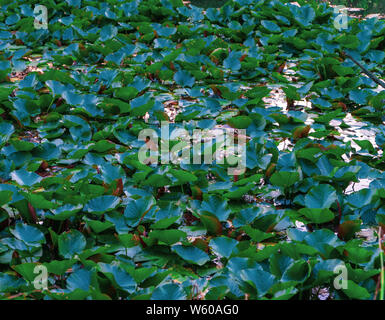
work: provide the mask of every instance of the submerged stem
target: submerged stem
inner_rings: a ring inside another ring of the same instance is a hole
[[[384,300],[385,285],[384,276],[384,263],[383,252],[381,242],[382,235],[381,237],[382,231],[380,226],[379,228],[378,238],[379,243],[380,253],[381,273],[381,285],[380,296],[380,300]]]

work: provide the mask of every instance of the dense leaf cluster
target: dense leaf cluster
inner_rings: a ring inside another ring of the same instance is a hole
[[[179,0],[108,0],[104,1],[68,0],[0,1],[0,261],[0,298],[53,299],[246,299],[317,299],[319,290],[326,288],[333,299],[372,299],[376,293],[380,268],[380,251],[376,234],[363,238],[362,233],[385,223],[385,188],[383,147],[385,143],[384,108],[385,94],[350,60],[340,54],[344,50],[379,76],[384,72],[385,21],[349,19],[348,29],[339,31],[334,27],[335,12],[325,3],[298,1],[301,6],[282,0],[232,0],[220,9],[186,6]],[[137,138],[141,130],[150,128],[159,131],[161,121],[170,121],[171,128],[183,128],[192,134],[194,129],[232,128],[247,129],[246,172],[238,176],[228,175],[229,163],[144,165],[138,159],[138,152],[145,142]],[[48,7],[48,29],[34,29],[34,10],[36,4]],[[36,290],[34,269],[41,264],[48,269],[48,289]],[[345,265],[348,272],[348,289],[334,287],[335,267]],[[278,89],[285,97],[285,108],[266,101]],[[357,191],[351,187],[369,178],[371,184]],[[365,130],[372,139],[358,136]]]

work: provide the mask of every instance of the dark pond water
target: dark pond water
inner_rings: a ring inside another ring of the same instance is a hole
[[[219,7],[223,5],[228,1],[226,0],[190,0],[191,4],[193,4],[193,5],[206,8],[211,7]]]
[[[343,5],[352,8],[362,8],[363,10],[357,13],[364,15],[376,13],[385,14],[385,0],[331,0],[330,3],[337,5]],[[207,8],[210,7],[219,7],[225,4],[227,0],[189,0],[194,5]],[[321,1],[323,0],[318,0]]]

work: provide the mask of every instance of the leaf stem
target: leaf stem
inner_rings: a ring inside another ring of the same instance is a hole
[[[380,226],[379,229],[378,237],[380,252],[381,274],[381,285],[380,296],[380,300],[384,300],[385,285],[384,276],[384,263],[383,252],[381,243],[382,237],[382,230]]]
[[[371,72],[367,69],[361,64],[351,56],[345,52],[342,52],[342,54],[352,60],[356,65],[360,67],[363,72],[364,73],[372,80],[384,88],[385,88],[385,82],[384,82],[378,78]]]

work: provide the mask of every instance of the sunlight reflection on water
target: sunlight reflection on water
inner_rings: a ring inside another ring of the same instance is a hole
[[[351,146],[355,148],[358,152],[362,148],[353,140],[366,140],[370,141],[374,148],[378,150],[379,157],[381,156],[383,151],[378,147],[375,140],[376,134],[375,130],[367,127],[367,123],[359,121],[353,117],[351,113],[347,113],[345,117],[341,120],[332,120],[328,123],[335,128],[339,132],[343,142],[351,142]],[[273,87],[273,89],[269,97],[265,98],[264,101],[267,107],[280,107],[285,115],[288,111],[284,92],[281,88]],[[368,188],[373,179],[359,179],[358,182],[350,184],[345,191],[347,194],[358,191],[362,189]],[[278,148],[280,151],[285,150],[291,151],[293,147],[290,141],[285,140],[279,143]],[[305,100],[296,101],[295,105],[307,108],[311,108],[311,102]],[[305,122],[306,125],[312,125],[314,122],[313,118],[318,115],[313,114],[309,114],[307,119]],[[350,127],[347,128],[340,128],[342,121]],[[345,156],[344,161],[348,162],[349,158]],[[310,132],[315,132],[312,128]]]

